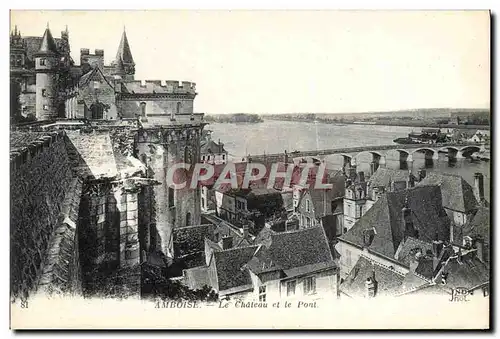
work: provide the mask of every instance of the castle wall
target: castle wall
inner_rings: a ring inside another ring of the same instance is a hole
[[[72,175],[70,163],[65,147],[64,137],[62,133],[53,133],[38,141],[31,143],[27,151],[11,154],[11,178],[10,182],[11,198],[10,222],[11,232],[11,287],[13,296],[27,295],[34,288],[41,273],[41,264],[47,254],[47,248],[55,227],[59,222],[60,214],[67,191],[71,188]]]
[[[201,218],[200,188],[192,189],[188,187],[184,189],[177,189],[168,186],[167,181],[168,169],[178,162],[185,162],[194,164],[199,158],[199,140],[201,133],[202,126],[188,128],[179,126],[179,129],[154,129],[142,130],[138,131],[137,150],[139,159],[148,166],[148,175],[162,184],[153,188],[154,198],[150,207],[153,212],[150,216],[151,222],[156,228],[157,243],[164,254],[172,254],[172,228],[200,224]]]
[[[135,100],[129,99],[123,100],[119,100],[117,105],[124,118],[133,118],[142,114],[142,108],[141,103],[145,103],[146,109],[146,116],[155,115],[160,115],[171,116],[172,113],[179,114],[192,114],[193,112],[193,99],[187,98],[147,98],[138,98]],[[179,109],[179,113],[177,111],[178,103],[180,103]]]

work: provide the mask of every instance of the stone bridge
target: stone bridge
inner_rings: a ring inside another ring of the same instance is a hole
[[[276,154],[249,155],[247,160],[254,162],[294,162],[298,161],[317,162],[323,162],[327,156],[334,155],[341,155],[344,159],[344,167],[351,164],[352,160],[357,158],[361,153],[370,153],[372,156],[372,163],[376,168],[380,165],[385,165],[387,153],[390,151],[398,151],[400,162],[413,162],[413,154],[417,153],[421,153],[425,155],[425,159],[437,160],[440,153],[446,153],[449,159],[461,159],[470,157],[474,152],[485,152],[485,144],[474,143],[460,144],[448,144],[419,144],[368,146],[364,146],[348,148],[327,149],[310,151],[298,151],[290,153],[285,152]]]

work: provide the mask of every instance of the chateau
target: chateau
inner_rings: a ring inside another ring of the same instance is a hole
[[[178,114],[193,114],[193,102],[196,95],[195,84],[190,82],[156,80],[140,81],[135,79],[135,64],[126,32],[123,32],[115,58],[111,65],[104,65],[104,50],[96,49],[93,55],[87,47],[80,50],[80,65],[76,64],[70,54],[69,30],[61,32],[61,38],[54,38],[48,26],[42,37],[23,37],[16,27],[10,37],[10,55],[11,79],[19,83],[21,92],[20,99],[22,116],[35,116],[37,120],[74,119],[88,119],[113,120],[143,116],[168,115],[173,118]]]
[[[11,34],[11,81],[20,84],[21,115],[35,117],[37,121],[12,126],[10,141],[11,199],[11,290],[13,299],[27,297],[39,291],[66,293],[91,293],[141,295],[148,287],[143,286],[147,272],[165,269],[173,259],[173,232],[175,228],[201,224],[200,189],[179,190],[168,186],[167,169],[174,163],[181,162],[194,164],[200,161],[200,145],[204,126],[203,113],[193,113],[193,103],[196,96],[195,83],[187,82],[154,80],[142,81],[134,80],[135,65],[127,35],[123,32],[115,60],[111,65],[104,65],[104,50],[80,49],[80,66],[70,57],[69,30],[62,31],[60,39],[54,38],[48,26],[42,37],[23,37],[16,27]]]

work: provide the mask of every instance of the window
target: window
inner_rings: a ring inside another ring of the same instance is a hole
[[[292,281],[287,282],[287,296],[291,296],[295,295],[296,283],[296,281],[294,280]]]
[[[308,200],[306,200],[306,211],[309,212],[310,212],[310,201]]]
[[[175,206],[174,195],[174,188],[170,187],[168,189],[168,205],[169,207],[173,207]]]
[[[307,277],[304,281],[304,294],[312,294],[316,293],[316,282],[315,277]]]
[[[202,156],[202,161],[205,161],[205,155]]]
[[[177,102],[176,108],[176,112],[178,115],[181,111],[182,106],[181,102]]]
[[[309,227],[311,227],[311,218],[310,217],[306,217],[307,223],[306,221],[306,226]]]
[[[43,105],[43,110],[48,110],[48,108],[49,110],[48,105]]]
[[[191,224],[191,213],[188,212],[186,215],[186,226],[190,226]]]
[[[45,97],[47,96],[47,92],[46,89],[42,89],[42,96]]]
[[[266,300],[266,286],[264,285],[265,286],[260,286],[259,289],[259,301],[261,302],[265,302]]]
[[[222,154],[222,160],[225,160],[225,154]]]
[[[93,88],[95,89],[99,89],[100,87],[100,82],[98,81],[93,81]]]
[[[40,66],[45,66],[46,64],[46,59],[45,58],[41,58],[40,61]]]
[[[145,118],[146,114],[146,104],[145,102],[141,102],[140,104],[141,112],[141,116],[144,116]]]

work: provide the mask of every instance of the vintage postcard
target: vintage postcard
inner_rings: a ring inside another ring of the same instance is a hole
[[[11,329],[490,329],[490,183],[490,13],[486,11],[230,11],[216,10],[64,11],[14,10],[10,17],[10,300]]]

